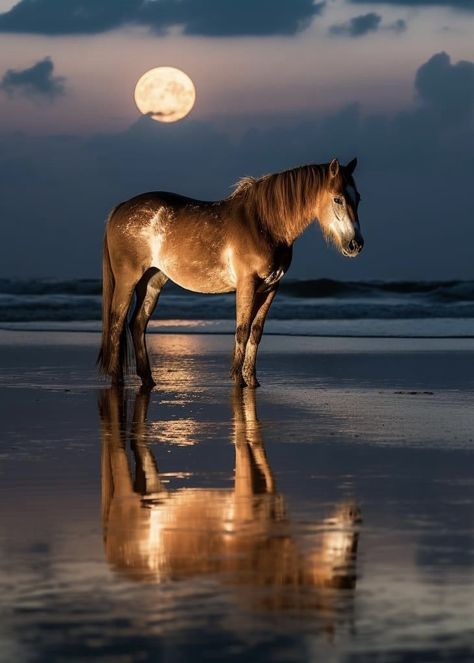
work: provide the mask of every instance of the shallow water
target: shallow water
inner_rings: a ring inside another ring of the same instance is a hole
[[[0,659],[7,661],[97,660],[124,661],[165,660],[320,661],[472,660],[474,653],[473,593],[474,585],[474,343],[420,342],[269,338],[264,344],[261,363],[261,390],[235,392],[227,382],[229,337],[155,336],[151,339],[159,387],[149,395],[132,386],[119,393],[99,383],[92,367],[96,339],[94,335],[11,333],[0,337],[0,414],[2,423],[0,557]]]

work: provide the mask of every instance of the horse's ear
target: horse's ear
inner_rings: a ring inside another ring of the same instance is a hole
[[[332,177],[336,177],[338,175],[339,171],[339,163],[337,159],[334,159],[330,162],[329,167],[329,172]]]
[[[357,165],[357,158],[353,158],[346,166],[346,170],[351,176],[354,171]]]

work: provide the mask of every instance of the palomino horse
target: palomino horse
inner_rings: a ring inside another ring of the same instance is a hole
[[[318,220],[324,235],[336,245],[343,255],[354,258],[363,248],[357,211],[360,198],[352,175],[357,163],[355,159],[344,167],[335,159],[328,164],[305,166],[259,178],[243,178],[228,198],[211,202],[201,201],[166,192],[145,193],[120,204],[110,214],[105,231],[103,259],[102,341],[98,362],[103,372],[111,376],[113,383],[121,383],[127,354],[126,318],[134,292],[136,302],[130,325],[135,354],[137,374],[145,385],[154,385],[145,340],[146,327],[163,286],[168,279],[189,290],[202,293],[219,293],[236,292],[236,331],[231,375],[238,385],[258,386],[256,375],[256,357],[265,319],[278,288],[279,282],[291,264],[293,243],[314,219]]]
[[[338,602],[337,589],[349,590],[343,596],[349,600],[356,581],[355,566],[358,538],[359,509],[351,502],[340,504],[329,517],[303,536],[296,534],[286,511],[284,498],[277,490],[264,447],[261,428],[256,415],[255,391],[236,387],[233,395],[235,471],[233,488],[193,488],[169,489],[161,479],[156,461],[149,447],[146,419],[150,391],[141,389],[136,396],[132,422],[127,427],[126,402],[121,388],[113,387],[100,393],[100,412],[102,427],[102,511],[105,553],[109,563],[117,572],[137,581],[157,583],[184,580],[205,575],[235,587],[237,595],[268,609],[301,608],[314,610],[325,620],[328,627],[334,625]],[[136,472],[131,471],[127,448],[129,440],[134,455]]]

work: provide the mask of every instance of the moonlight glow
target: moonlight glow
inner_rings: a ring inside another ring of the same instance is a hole
[[[190,78],[182,71],[173,67],[159,67],[150,70],[143,74],[136,84],[134,96],[136,104],[141,113],[148,115],[155,120],[163,122],[175,122],[185,117],[191,110],[195,101],[195,87]]]

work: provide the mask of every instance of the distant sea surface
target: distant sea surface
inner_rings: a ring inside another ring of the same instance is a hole
[[[474,281],[423,281],[407,282],[355,281],[318,280],[284,281],[271,310],[266,333],[298,335],[353,336],[389,336],[474,337]],[[101,304],[101,281],[96,279],[62,280],[22,280],[0,279],[0,329],[43,329],[98,330],[100,326]],[[151,332],[170,331],[212,333],[232,333],[235,307],[233,295],[201,295],[188,292],[169,282],[165,287],[149,328]]]

